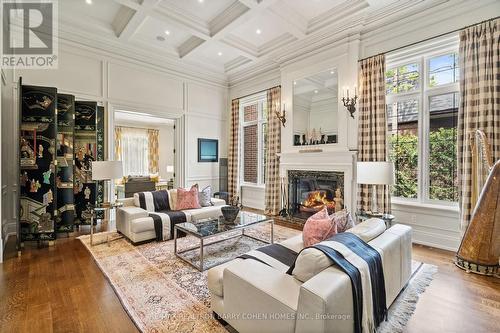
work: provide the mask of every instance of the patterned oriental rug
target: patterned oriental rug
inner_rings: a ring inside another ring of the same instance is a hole
[[[105,243],[91,247],[89,235],[79,237],[113,287],[123,306],[139,330],[147,333],[172,332],[184,333],[199,332],[223,332],[234,331],[229,327],[225,327],[212,317],[210,306],[210,297],[207,285],[207,271],[200,272],[178,258],[174,254],[174,241],[152,242],[146,244],[135,246],[123,238],[110,243],[109,248]],[[419,294],[423,292],[432,280],[432,276],[437,270],[436,266],[413,262],[413,276],[408,286],[398,297],[389,310],[389,320],[381,325],[378,332],[402,332],[405,326],[415,309]],[[205,247],[205,266],[223,262],[266,244],[247,237],[231,239]],[[277,225],[274,226],[275,243],[297,235],[299,231]],[[258,225],[245,231],[245,233],[262,239],[269,239],[270,233],[268,224]],[[179,239],[178,244],[179,249],[188,249],[199,242],[196,238],[190,236]],[[198,251],[194,250],[183,254],[197,259]],[[96,242],[100,242],[99,237],[106,237],[98,233],[93,235]],[[222,240],[221,236],[213,238],[213,241]],[[232,235],[225,235],[226,239]]]

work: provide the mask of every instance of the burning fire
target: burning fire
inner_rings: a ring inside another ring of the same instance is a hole
[[[328,210],[335,210],[335,201],[327,199],[325,191],[314,191],[309,193],[307,198],[302,204],[301,210],[309,212],[316,212],[321,210],[325,205]]]

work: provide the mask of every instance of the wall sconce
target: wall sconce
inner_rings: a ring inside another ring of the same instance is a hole
[[[342,100],[343,104],[347,109],[347,110],[350,114],[350,115],[354,120],[354,114],[356,110],[355,106],[358,98],[357,93],[357,89],[355,85],[354,87],[354,95],[353,97],[349,97],[349,87],[344,87],[343,90],[343,95]]]
[[[284,128],[285,126],[286,120],[286,116],[285,103],[283,103],[283,110],[281,114],[280,109],[280,103],[278,102],[276,102],[276,106],[275,113],[277,117],[280,121],[282,124]]]

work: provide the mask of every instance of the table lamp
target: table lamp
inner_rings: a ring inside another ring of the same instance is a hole
[[[394,164],[391,162],[357,162],[357,184],[363,184],[372,185],[372,208],[373,212],[377,212],[378,208],[377,203],[376,189],[376,185],[392,185],[395,183],[394,176]]]
[[[123,170],[122,161],[92,161],[92,181],[108,181],[116,179],[119,179],[123,177]]]

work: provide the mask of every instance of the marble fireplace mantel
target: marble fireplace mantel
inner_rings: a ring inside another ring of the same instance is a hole
[[[280,157],[280,177],[285,177],[287,180],[289,170],[334,171],[344,173],[344,203],[351,212],[356,206],[356,190],[355,175],[356,151],[323,151],[321,152],[284,152],[277,155]]]

